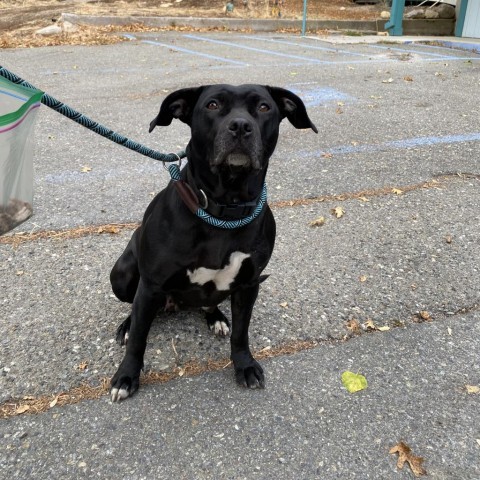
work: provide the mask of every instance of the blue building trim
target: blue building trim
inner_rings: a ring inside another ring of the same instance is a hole
[[[455,29],[455,36],[460,37],[462,37],[466,14],[468,4],[468,0],[461,0],[460,7],[460,8],[457,14],[457,17]]]

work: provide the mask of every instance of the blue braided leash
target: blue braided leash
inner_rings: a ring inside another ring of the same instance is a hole
[[[260,213],[262,211],[267,199],[267,188],[264,182],[260,198],[255,209],[251,215],[241,219],[228,221],[219,219],[211,215],[203,209],[199,207],[195,213],[200,218],[210,225],[218,228],[229,229],[234,229],[242,227],[253,221]],[[171,164],[167,167],[171,177],[174,182],[181,180],[181,175],[179,166],[175,164]]]
[[[178,154],[164,154],[144,146],[117,133],[92,120],[74,109],[45,93],[44,92],[41,101],[45,105],[79,124],[108,139],[127,148],[150,158],[164,162],[174,162],[186,156],[186,152],[183,151]],[[26,88],[39,91],[40,90],[0,65],[0,75],[11,82],[22,86]]]

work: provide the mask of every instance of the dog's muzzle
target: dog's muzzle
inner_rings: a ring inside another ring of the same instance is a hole
[[[215,140],[215,153],[213,166],[219,167],[223,166],[228,168],[234,172],[239,172],[247,170],[259,170],[263,167],[261,166],[262,145],[261,134],[257,125],[254,121],[247,118],[237,116],[226,120],[220,129]]]

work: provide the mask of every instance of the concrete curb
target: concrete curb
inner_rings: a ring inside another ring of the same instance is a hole
[[[184,26],[196,28],[214,28],[236,30],[275,31],[285,29],[295,29],[300,30],[302,26],[302,20],[284,19],[265,19],[231,18],[169,17],[119,16],[94,16],[63,13],[62,20],[77,24],[102,26],[109,25],[119,25],[142,24],[146,26],[163,28],[168,27]],[[307,30],[349,30],[373,32],[384,31],[385,20],[368,21],[307,20]]]
[[[230,30],[253,30],[259,32],[268,32],[288,29],[301,30],[302,26],[302,20],[282,19],[265,19],[231,18],[224,17],[218,18],[185,17],[129,16],[95,16],[64,13],[62,15],[63,20],[75,24],[103,26],[108,25],[122,25],[141,24],[151,27],[165,28],[179,26],[197,28],[214,28]],[[385,20],[380,19],[369,21],[345,20],[307,20],[306,29],[312,31],[325,30],[354,31],[369,33],[385,32]],[[404,34],[409,35],[436,35],[445,36],[453,34],[454,26],[454,20],[407,20],[403,22]]]

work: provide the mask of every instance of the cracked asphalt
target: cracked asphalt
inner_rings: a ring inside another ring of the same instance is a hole
[[[253,351],[274,351],[276,356],[262,361],[268,379],[265,391],[245,391],[235,386],[231,366],[201,372],[205,362],[229,358],[229,341],[212,337],[198,312],[159,316],[152,328],[145,358],[147,372],[170,374],[174,381],[150,383],[121,405],[112,405],[107,394],[74,403],[76,387],[98,388],[115,372],[124,352],[113,340],[117,326],[130,309],[114,299],[109,286],[108,273],[133,232],[126,224],[139,221],[150,200],[169,180],[161,164],[115,145],[42,106],[36,124],[34,215],[12,233],[53,231],[48,235],[11,244],[11,236],[0,237],[0,316],[4,324],[0,344],[0,476],[7,478],[45,478],[208,479],[389,479],[414,477],[408,466],[398,469],[389,448],[404,440],[423,461],[429,476],[436,479],[480,479],[480,394],[468,393],[467,386],[480,386],[480,198],[478,89],[480,85],[480,54],[432,45],[335,44],[333,39],[277,34],[196,33],[168,32],[131,35],[128,42],[111,46],[61,47],[1,51],[0,64],[93,119],[133,139],[164,152],[181,151],[188,140],[188,129],[179,122],[148,135],[148,126],[164,97],[175,89],[207,83],[264,83],[290,88],[303,98],[320,134],[296,130],[285,121],[268,173],[269,198],[278,226],[276,247],[254,311],[250,332]],[[367,390],[350,395],[341,384],[341,373],[348,370],[364,374],[368,382]],[[117,233],[72,235],[81,227],[119,224]],[[41,413],[21,408],[38,398],[52,398],[52,407]],[[199,365],[198,373],[182,375],[184,365]],[[352,332],[346,325],[357,319],[360,331]],[[53,400],[62,394],[72,399],[65,405]],[[310,221],[325,217],[323,226],[311,227]],[[340,219],[331,213],[337,207],[344,209]],[[282,353],[286,346],[298,346],[289,355]]]

